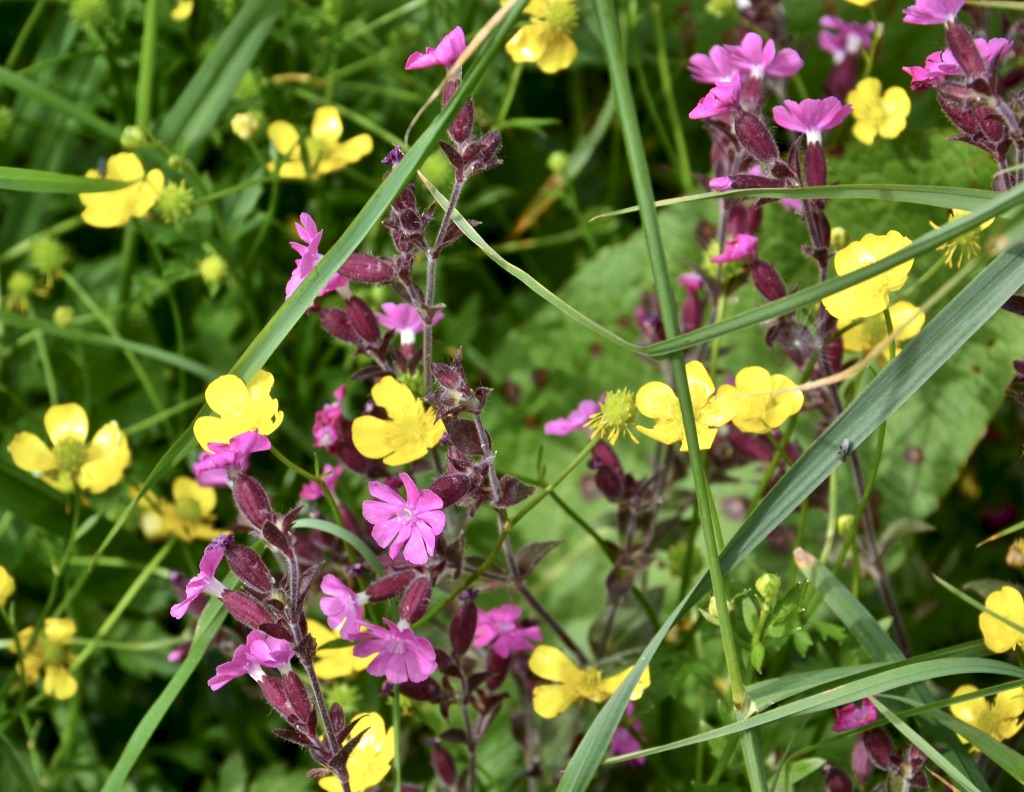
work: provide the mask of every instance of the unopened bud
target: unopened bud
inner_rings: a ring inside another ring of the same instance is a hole
[[[777,575],[770,573],[765,573],[758,578],[755,585],[756,590],[766,601],[771,602],[777,597],[781,589],[781,580]]]
[[[370,602],[380,602],[393,598],[405,590],[418,573],[412,570],[404,570],[404,571],[389,575],[372,583],[366,588],[364,592]]]
[[[69,305],[62,305],[54,309],[52,320],[56,326],[64,328],[68,327],[72,324],[75,317],[75,311],[73,307]]]
[[[450,786],[454,786],[457,780],[457,775],[454,761],[450,754],[439,745],[433,752],[431,756],[431,763],[437,777],[445,784]]]
[[[261,124],[258,116],[252,112],[247,111],[235,113],[230,120],[230,127],[233,134],[242,141],[249,141],[259,131]]]
[[[559,149],[552,152],[548,155],[546,162],[547,169],[552,173],[559,174],[565,172],[569,163],[569,156],[567,152]]]
[[[269,499],[263,487],[255,478],[243,473],[237,473],[233,480],[233,493],[236,504],[239,510],[257,529],[261,529],[265,522],[273,522],[276,515],[271,507]]]
[[[176,224],[180,223],[191,215],[195,204],[193,191],[182,181],[178,183],[171,182],[167,183],[156,202],[155,209],[156,214],[167,224]]]
[[[462,655],[470,648],[476,631],[478,613],[476,604],[471,601],[463,604],[456,612],[452,619],[449,630],[452,652],[456,655]]]
[[[779,159],[779,150],[770,131],[760,118],[744,111],[739,111],[735,117],[735,129],[737,137],[746,150],[761,162],[773,162]]]
[[[840,226],[831,227],[830,236],[830,244],[834,249],[838,250],[846,247],[849,242],[848,232],[844,227]]]
[[[854,521],[855,517],[853,514],[841,514],[837,520],[837,529],[840,536],[847,538],[853,535],[856,530],[856,525]]]
[[[262,595],[269,595],[273,589],[274,581],[269,569],[257,553],[247,546],[238,544],[231,544],[227,550],[226,556],[228,564],[233,573],[239,578],[246,587]]]
[[[1012,543],[1008,549],[1006,557],[1006,564],[1010,567],[1016,569],[1024,569],[1024,539],[1017,539]]]
[[[431,580],[425,576],[420,576],[409,585],[399,605],[399,619],[411,624],[421,618],[429,608],[432,589]]]
[[[242,592],[228,589],[222,593],[220,598],[228,612],[238,621],[253,629],[258,629],[260,625],[274,620],[274,618],[266,608],[252,597]]]
[[[463,106],[450,126],[448,131],[451,138],[460,148],[466,144],[470,139],[472,134],[474,123],[474,109],[472,100],[468,100]]]
[[[128,125],[122,131],[120,137],[120,144],[122,148],[129,151],[140,147],[146,144],[147,140],[147,136],[145,132],[141,127],[134,125]]]
[[[757,259],[750,264],[751,278],[756,288],[770,301],[778,300],[787,295],[788,291],[786,286],[781,277],[770,263]]]

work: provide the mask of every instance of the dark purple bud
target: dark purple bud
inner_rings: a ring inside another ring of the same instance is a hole
[[[370,344],[376,343],[380,337],[380,329],[376,316],[370,307],[362,300],[357,297],[352,297],[347,304],[347,313],[352,327],[364,341]]]
[[[740,110],[735,116],[735,130],[737,138],[747,151],[758,160],[762,162],[773,162],[778,160],[780,155],[778,148],[770,131],[761,119],[747,112]]]
[[[366,588],[365,593],[371,602],[381,602],[392,598],[403,592],[418,573],[413,570],[404,570],[377,580]]]
[[[985,63],[974,41],[973,35],[962,23],[954,19],[946,28],[946,40],[954,57],[964,71],[970,82],[984,78],[986,74]]]
[[[244,545],[233,544],[228,547],[226,555],[228,564],[233,573],[250,589],[262,595],[269,595],[275,583],[268,567],[256,552]]]
[[[874,771],[874,767],[869,753],[863,739],[863,735],[858,736],[851,757],[851,768],[858,783],[862,785],[868,780]]]
[[[1024,315],[1024,297],[1017,295],[1013,295],[1002,306],[1003,309],[1015,314]]]
[[[397,272],[391,261],[362,253],[353,253],[340,267],[339,272],[342,276],[358,282],[378,285],[391,283],[397,278]]]
[[[455,417],[447,416],[443,420],[451,445],[464,454],[471,456],[478,456],[483,454],[483,449],[475,422],[469,420]]]
[[[524,500],[535,491],[535,487],[527,485],[515,477],[510,475],[506,475],[501,477],[499,484],[499,490],[498,497],[494,502],[495,508],[501,509],[505,509],[517,504]]]
[[[329,716],[332,726],[337,734],[345,730],[345,717],[341,706],[336,701],[330,705]]]
[[[450,754],[444,749],[439,746],[434,749],[431,758],[431,763],[437,777],[445,784],[449,786],[454,786],[457,779],[457,775],[454,761]]]
[[[465,164],[462,156],[455,147],[445,141],[440,141],[438,145],[441,149],[450,163],[456,171],[457,179],[462,175]]]
[[[269,636],[282,640],[293,641],[293,636],[291,630],[285,623],[266,622],[261,624],[259,628]]]
[[[381,161],[381,164],[390,165],[392,168],[401,162],[404,155],[401,147],[395,145]]]
[[[306,722],[311,715],[315,715],[306,686],[295,672],[290,672],[281,676],[285,693],[299,721]],[[316,725],[315,722],[311,731],[315,732]]]
[[[260,603],[249,595],[242,592],[228,589],[223,592],[220,598],[228,612],[238,621],[253,629],[258,629],[261,624],[276,621],[273,615]]]
[[[511,661],[511,656],[507,657],[502,657],[492,650],[488,654],[486,660],[486,669],[490,676],[489,676],[486,684],[489,689],[493,690],[499,687],[503,682],[508,672]]]
[[[751,278],[756,288],[770,301],[778,300],[787,295],[788,291],[784,282],[773,266],[769,263],[756,258],[750,265]]]
[[[421,576],[415,579],[408,587],[399,605],[399,613],[400,619],[413,623],[419,620],[426,612],[429,607],[432,590],[432,585],[429,577]]]
[[[445,507],[455,504],[467,494],[471,486],[471,481],[469,477],[463,474],[453,474],[440,477],[430,484],[428,488],[441,499]]]
[[[779,188],[789,186],[776,178],[747,174],[740,174],[730,177],[731,184],[728,189],[772,188]]]
[[[360,345],[361,339],[352,326],[347,313],[340,309],[328,307],[320,310],[319,315],[321,324],[325,331],[334,337],[351,344]]]
[[[460,80],[456,79],[447,81],[442,90],[441,101],[441,106],[445,108],[451,100],[460,85]]]
[[[260,532],[260,536],[264,542],[282,553],[286,553],[291,549],[287,537],[277,526],[270,522],[264,523]]]
[[[617,502],[625,496],[626,487],[625,476],[620,463],[612,447],[604,441],[600,441],[593,450],[590,467],[597,471],[595,481],[600,491],[611,501]]]
[[[927,756],[915,744],[908,747],[906,754],[906,762],[912,774],[915,773],[923,768],[927,764],[928,760]]]
[[[463,105],[463,106],[450,126],[448,132],[452,140],[460,147],[469,141],[473,130],[474,122],[474,110],[472,98]]]
[[[287,721],[292,722],[291,716],[293,713],[287,697],[282,679],[276,676],[265,675],[258,681],[262,691],[267,701],[271,707],[284,717]]]
[[[871,729],[862,735],[871,762],[878,768],[887,772],[898,768],[900,763],[900,756],[895,753],[892,742],[887,733],[882,729]]]
[[[827,792],[853,792],[853,786],[851,781],[847,774],[830,763],[825,763],[822,768],[826,786]]]
[[[703,302],[695,291],[688,291],[683,303],[682,316],[683,332],[689,332],[698,328],[701,326],[703,311],[704,307]]]
[[[440,684],[432,678],[429,678],[423,682],[417,683],[409,682],[403,683],[398,687],[401,694],[418,701],[437,702],[442,698],[442,690]]]
[[[273,522],[276,515],[271,507],[269,499],[261,484],[254,478],[241,472],[234,474],[233,485],[233,495],[239,511],[258,529],[267,521]]]
[[[825,186],[827,178],[827,168],[826,161],[823,149],[820,143],[815,142],[808,145],[805,157],[804,165],[805,171],[806,187]]]
[[[453,616],[449,630],[452,652],[456,655],[464,655],[471,646],[477,625],[477,606],[471,601],[462,604]]]

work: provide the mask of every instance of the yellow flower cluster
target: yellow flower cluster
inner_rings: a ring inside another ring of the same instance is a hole
[[[568,709],[572,704],[581,699],[602,703],[612,696],[632,670],[633,665],[612,677],[604,678],[601,671],[593,667],[582,669],[577,666],[558,648],[542,644],[535,647],[528,661],[529,670],[541,679],[548,680],[551,684],[539,684],[534,687],[532,697],[533,708],[539,717],[553,719]],[[633,701],[638,700],[651,683],[649,667],[645,669],[629,698]]]
[[[909,96],[904,88],[897,86],[890,87],[883,92],[881,80],[875,77],[867,77],[860,80],[853,89],[848,92],[845,102],[851,105],[854,122],[852,133],[855,139],[865,145],[873,145],[876,138],[895,139],[906,127],[911,108],[911,104]]]
[[[70,643],[77,630],[75,620],[68,618],[45,618],[42,634],[37,635],[34,627],[30,626],[18,631],[16,640],[9,644],[10,652],[17,655],[16,674],[27,685],[34,685],[42,675],[43,682],[42,689],[44,694],[62,701],[71,699],[78,692],[78,682],[68,669],[76,657],[70,650]]]
[[[284,161],[279,164],[268,163],[267,168],[285,179],[305,179],[311,174],[314,179],[343,169],[361,160],[373,151],[373,139],[368,133],[361,133],[345,141],[341,140],[344,126],[338,109],[332,105],[323,105],[314,110],[309,136],[303,137],[291,122],[284,120],[274,120],[267,126],[266,135]]]

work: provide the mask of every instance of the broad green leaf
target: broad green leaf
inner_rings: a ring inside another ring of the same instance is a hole
[[[84,176],[50,172],[35,169],[0,166],[0,190],[40,193],[71,194],[110,191],[130,186],[128,183],[104,179],[91,179]]]

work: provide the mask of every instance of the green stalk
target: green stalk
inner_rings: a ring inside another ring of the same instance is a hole
[[[500,127],[502,123],[506,120],[516,93],[523,71],[523,64],[517,63],[513,65],[506,87],[495,123],[495,126]]]
[[[47,3],[45,0],[36,0],[34,5],[27,18],[19,30],[16,39],[4,61],[4,66],[8,68],[13,68],[21,55],[21,52],[28,40],[35,26],[46,9]]]
[[[159,26],[159,12],[161,5],[159,0],[146,0],[139,59],[139,68],[136,87],[136,101],[135,124],[145,130],[149,128],[152,104],[155,69],[157,37]]]
[[[674,159],[682,192],[686,195],[695,191],[691,165],[673,85],[665,36],[666,25],[662,24],[663,13],[661,0],[651,0],[651,12],[656,51],[656,60],[660,87],[668,115],[670,130],[676,154]]]
[[[74,119],[97,134],[97,135],[119,145],[121,129],[88,110],[82,105],[69,100],[57,93],[5,67],[0,67],[0,86],[5,87],[29,97],[57,112],[58,115],[64,115]]]

